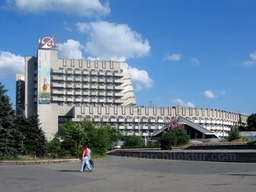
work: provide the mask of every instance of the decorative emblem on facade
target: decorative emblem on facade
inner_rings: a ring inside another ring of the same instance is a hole
[[[51,49],[53,47],[57,47],[58,45],[59,44],[54,41],[54,37],[50,37],[46,36],[48,37],[44,37],[41,39],[39,39],[39,44],[40,48],[45,49]]]

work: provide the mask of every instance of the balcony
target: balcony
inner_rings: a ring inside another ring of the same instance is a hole
[[[73,81],[73,77],[68,77],[67,76],[66,81]]]
[[[91,77],[91,82],[95,83],[98,82],[98,78],[94,77]]]
[[[64,84],[62,83],[54,83],[53,81],[52,86],[52,88],[56,87],[57,88],[64,88]]]
[[[117,77],[123,77],[122,73],[116,72],[114,72],[114,76]]]
[[[124,122],[126,120],[123,118],[118,118],[118,122]]]
[[[83,79],[80,77],[76,77],[75,76],[74,81],[81,81]]]
[[[87,89],[89,89],[89,84],[84,84],[83,83],[82,88]]]
[[[89,75],[89,71],[85,70],[81,73],[84,75]]]
[[[112,97],[113,96],[113,92],[106,92],[106,96],[111,96]]]
[[[98,81],[100,83],[104,83],[105,81],[105,79],[103,78],[99,78]]]
[[[106,82],[109,83],[113,83],[113,79],[106,79]]]
[[[83,93],[81,91],[77,91],[76,90],[75,95],[81,95]]]
[[[52,89],[52,94],[64,94],[64,91],[61,91]]]
[[[91,85],[90,88],[93,89],[97,89],[97,85]]]
[[[124,89],[120,86],[115,86],[114,89],[117,90],[122,90]]]
[[[98,95],[101,96],[105,96],[105,92],[99,92]]]
[[[106,72],[106,76],[112,76],[114,74],[112,72],[108,71]]]
[[[66,101],[69,102],[73,102],[73,98],[66,98]]]
[[[64,74],[64,70],[60,69],[62,70],[58,69],[53,69],[52,72],[54,74]]]
[[[83,98],[82,101],[85,102],[89,102],[89,98]]]
[[[105,76],[105,72],[101,71],[99,71],[98,75],[101,76]]]
[[[104,103],[105,102],[105,98],[100,98],[99,101],[100,103]]]
[[[90,74],[96,76],[97,75],[97,71],[91,71]]]
[[[95,103],[99,101],[98,100],[97,98],[91,98],[91,102]]]
[[[115,95],[113,96],[120,97],[124,96],[124,94],[120,92],[118,92],[113,94]]]
[[[73,88],[73,84],[66,84],[66,88]]]
[[[66,95],[73,95],[73,91],[68,91],[67,90]]]
[[[61,81],[64,80],[63,76],[59,76],[53,75],[52,78],[52,80],[57,80]]]
[[[114,79],[114,83],[118,83],[122,84],[124,82],[120,79]]]
[[[81,98],[75,98],[74,101],[77,102],[81,102]]]
[[[52,99],[52,101],[62,101],[63,102],[64,101],[64,97],[59,97],[53,96]]]
[[[105,85],[100,85],[99,84],[98,89],[105,89]]]
[[[92,121],[97,122],[101,122],[101,118],[97,117],[92,119],[94,120]]]
[[[98,94],[98,92],[94,91],[92,91],[91,94],[93,96],[97,96]]]
[[[115,99],[115,101],[113,102],[120,104],[124,102],[120,99]]]
[[[89,82],[90,80],[90,78],[88,77],[84,77],[82,80],[85,82]]]
[[[107,84],[106,89],[113,90],[114,87],[112,85],[108,85]]]

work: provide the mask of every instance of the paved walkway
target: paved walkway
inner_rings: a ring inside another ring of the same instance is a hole
[[[4,165],[0,166],[0,191],[5,192],[97,192],[126,192],[130,191],[141,192],[168,192],[172,191],[179,192],[217,192],[221,191],[230,192],[248,192],[255,191],[256,183],[256,168],[255,164],[245,163],[231,163],[213,162],[191,161],[161,160],[156,160],[121,157],[108,157],[107,159],[95,161],[95,168],[94,172],[79,172],[79,162],[65,162],[57,164],[21,165]]]

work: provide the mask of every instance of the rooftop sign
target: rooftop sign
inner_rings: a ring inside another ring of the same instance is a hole
[[[46,36],[46,37],[41,38],[43,39],[39,39],[39,47],[43,49],[50,49],[54,47],[57,47],[58,45],[59,44],[54,41],[54,37],[50,37]]]

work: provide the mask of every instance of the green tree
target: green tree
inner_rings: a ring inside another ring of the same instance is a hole
[[[256,113],[252,114],[247,118],[247,120],[248,130],[251,131],[256,131]]]
[[[228,135],[228,141],[232,141],[235,140],[240,139],[239,131],[237,127],[232,127]]]
[[[8,158],[12,158],[16,156],[17,155],[17,151],[15,147],[16,144],[15,139],[15,134],[18,132],[15,130],[14,121],[14,112],[11,105],[10,100],[10,98],[6,95],[7,91],[4,87],[0,81],[0,157],[1,159]]]
[[[83,122],[74,122],[68,121],[60,128],[59,135],[62,141],[61,146],[64,150],[66,150],[71,154],[69,155],[78,157],[80,156],[83,145],[89,142],[89,138],[88,133],[86,130],[94,129],[95,128],[94,125],[87,122],[81,121]]]
[[[20,115],[16,115],[14,119],[15,127],[18,132],[15,136],[16,144],[16,149],[17,149],[19,154],[24,154],[25,149],[24,146],[25,132],[27,124],[27,120],[24,114],[18,114]]]
[[[100,127],[95,129],[89,133],[90,143],[88,145],[91,149],[93,152],[94,153],[103,156],[105,155],[109,147],[110,138],[109,137],[107,129],[103,126]]]
[[[144,146],[144,142],[143,138],[139,136],[131,135],[132,136],[128,136],[124,138],[124,147],[129,148],[145,147]]]
[[[108,148],[110,149],[114,146],[112,145],[116,145],[116,144],[123,136],[122,132],[117,128],[116,127],[112,127],[109,125],[103,126],[104,129],[106,129],[109,139],[109,144]]]
[[[67,155],[65,149],[64,151],[61,147],[61,143],[60,140],[56,137],[54,137],[51,141],[47,142],[46,146],[47,154],[48,156],[52,158],[56,158],[65,157]]]
[[[40,126],[38,115],[35,114],[26,119],[23,129],[23,133],[22,131],[24,137],[23,141],[24,149],[24,155],[32,155],[40,157],[44,156],[46,152],[46,138],[44,133]]]
[[[160,139],[159,140],[161,148],[162,149],[172,149],[173,146],[179,146],[187,144],[189,141],[189,137],[186,130],[183,128],[181,128],[177,127],[172,129],[168,132],[166,132],[162,134]]]

